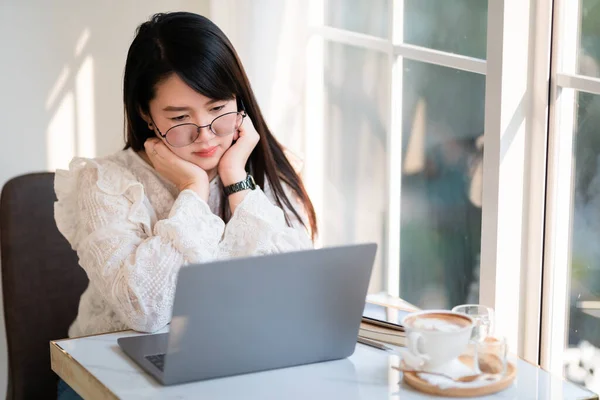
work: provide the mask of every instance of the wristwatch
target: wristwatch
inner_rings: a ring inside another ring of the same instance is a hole
[[[238,182],[228,186],[224,187],[224,192],[226,196],[248,189],[253,190],[256,188],[256,184],[252,175],[248,174],[245,180]]]

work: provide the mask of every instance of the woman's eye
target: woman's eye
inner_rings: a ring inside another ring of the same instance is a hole
[[[217,112],[223,110],[225,107],[225,105],[221,105],[221,106],[214,107],[211,111],[213,112]]]
[[[181,116],[176,117],[170,119],[173,121],[177,121],[175,122],[182,121],[186,118],[187,118],[187,115],[183,115]]]

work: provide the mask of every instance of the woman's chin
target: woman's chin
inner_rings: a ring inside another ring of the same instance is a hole
[[[191,162],[201,168],[207,172],[211,171],[216,169],[218,165],[218,160],[204,160],[200,159],[200,160],[196,158],[192,161]]]

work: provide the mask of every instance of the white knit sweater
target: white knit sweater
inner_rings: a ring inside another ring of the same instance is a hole
[[[55,217],[58,228],[78,254],[80,266],[86,271],[90,283],[80,300],[78,315],[68,333],[72,337],[124,329],[152,332],[162,328],[170,321],[177,273],[182,266],[192,263],[201,263],[218,259],[274,253],[309,248],[312,244],[303,225],[288,212],[293,227],[286,225],[283,211],[275,205],[272,193],[268,186],[250,192],[236,209],[227,226],[216,214],[221,209],[218,177],[211,182],[208,203],[191,190],[179,191],[169,182],[165,180],[137,154],[130,149],[105,158],[89,159],[76,158],[71,162],[69,170],[57,170],[55,188],[58,200],[55,204]],[[293,206],[302,214],[304,209],[284,185]]]

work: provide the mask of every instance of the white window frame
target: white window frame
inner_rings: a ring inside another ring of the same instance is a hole
[[[524,263],[523,286],[521,293],[522,306],[520,315],[524,325],[520,335],[522,342],[520,355],[529,361],[539,365],[540,359],[540,345],[542,314],[542,288],[546,201],[546,189],[549,113],[551,44],[553,7],[552,0],[533,2],[531,12],[530,47],[529,90],[531,99],[527,125],[529,150],[527,152],[529,173],[526,192],[528,196],[526,216],[524,221],[525,242],[523,256]]]
[[[564,351],[567,343],[569,320],[569,298],[571,274],[571,249],[573,214],[575,160],[573,156],[574,132],[577,126],[576,115],[576,105],[577,91],[600,95],[600,79],[577,74],[577,60],[581,23],[579,1],[554,0],[554,21],[555,31],[553,35],[552,56],[552,82],[550,104],[551,113],[550,118],[548,164],[546,230],[544,253],[541,352],[541,366],[558,375],[563,375]]]
[[[530,17],[529,2],[522,0],[488,0],[488,28],[487,61],[470,57],[403,43],[403,0],[394,0],[389,11],[392,32],[387,39],[327,26],[324,20],[324,0],[310,0],[310,34],[307,59],[306,127],[307,143],[323,133],[313,128],[322,124],[325,101],[322,78],[324,41],[330,41],[387,53],[390,64],[388,79],[390,83],[388,130],[388,179],[389,219],[385,258],[387,265],[381,284],[392,295],[399,295],[400,265],[400,195],[402,190],[397,171],[401,170],[402,66],[403,60],[408,59],[479,74],[486,75],[484,172],[480,283],[480,302],[496,309],[498,332],[507,337],[512,349],[533,362],[537,362],[540,318],[543,207],[531,207],[531,203],[544,198],[545,151],[537,146],[545,146],[545,117],[532,118],[536,109],[530,96],[531,42],[544,42],[544,35],[530,36]],[[323,198],[314,195],[322,185],[323,153],[313,153],[306,163],[308,170],[305,178],[319,214],[323,212]],[[533,80],[547,93],[548,72]],[[530,123],[539,133],[534,140],[526,140],[526,128]],[[533,282],[534,291],[525,291],[525,282]],[[522,118],[523,122],[514,126],[514,118]],[[536,106],[544,113],[547,103]]]
[[[534,62],[536,52],[543,52],[549,38],[549,23],[544,20],[547,4],[531,0],[488,0],[488,26],[484,171],[480,303],[496,308],[496,331],[507,338],[510,350],[532,362],[537,363],[540,318],[543,222],[543,206],[545,170],[545,105],[543,99],[548,99],[548,64]]]

